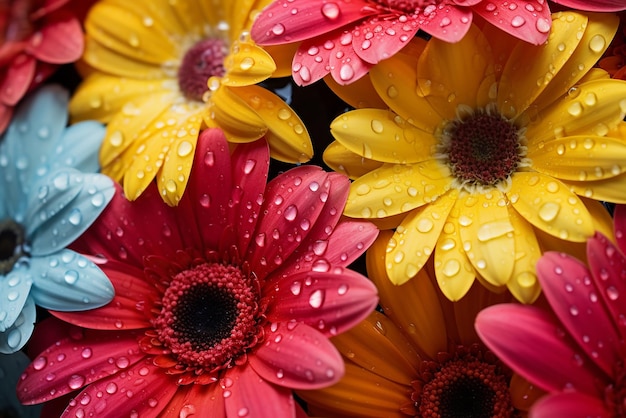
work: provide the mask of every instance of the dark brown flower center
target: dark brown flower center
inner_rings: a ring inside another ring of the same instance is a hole
[[[24,250],[24,241],[25,237],[23,227],[19,224],[10,219],[5,219],[0,221],[0,274],[6,274],[10,272],[18,259],[26,254]]]
[[[475,110],[467,117],[449,122],[444,126],[439,152],[443,161],[449,166],[459,185],[470,189],[496,186],[507,182],[514,171],[526,162],[522,161],[527,148],[520,143],[523,137],[523,130],[519,128],[496,112],[479,110]]]
[[[164,293],[161,311],[154,323],[158,338],[178,362],[190,367],[207,371],[213,371],[230,365],[258,342],[259,324],[259,292],[256,281],[244,274],[239,267],[218,263],[204,263],[176,274]]]
[[[208,90],[207,83],[210,77],[215,76],[221,77],[225,74],[224,61],[228,53],[228,46],[224,40],[217,38],[209,38],[198,42],[186,52],[178,71],[178,79],[179,87],[182,92],[189,100],[202,101],[204,95]]]
[[[504,372],[497,361],[486,361],[482,352],[469,352],[462,348],[459,352],[448,360],[441,363],[430,363],[429,371],[424,374],[427,378],[416,397],[416,407],[421,418],[507,418],[515,416],[516,412],[512,405],[508,384],[510,380],[510,375]]]

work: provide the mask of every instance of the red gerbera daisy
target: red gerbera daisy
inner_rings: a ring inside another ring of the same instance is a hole
[[[366,250],[378,233],[370,223],[339,220],[350,187],[347,178],[310,166],[297,167],[280,175],[265,186],[270,155],[264,140],[238,146],[231,157],[223,132],[209,128],[201,134],[188,189],[177,208],[164,205],[154,184],[134,203],[117,195],[96,223],[82,238],[80,250],[104,257],[101,266],[115,286],[116,296],[109,305],[78,315],[54,312],[55,316],[85,329],[79,338],[64,338],[41,353],[24,372],[17,393],[24,403],[41,403],[83,387],[66,409],[63,416],[184,416],[192,411],[210,411],[211,417],[268,416],[293,416],[297,413],[290,388],[316,388],[335,383],[345,372],[340,355],[327,339],[362,321],[375,307],[378,299],[374,285],[363,276],[345,267]]]
[[[83,53],[83,32],[80,24],[69,4],[70,0],[0,0],[0,133],[4,132],[12,117],[14,107],[26,93],[42,83],[59,65],[76,61]]]
[[[626,307],[623,300],[626,292],[626,206],[618,205],[615,212],[615,235],[617,246],[599,232],[587,241],[587,265],[564,253],[548,252],[537,262],[537,273],[543,290],[555,314],[536,307],[506,304],[489,307],[479,313],[476,322],[476,329],[486,345],[518,373],[550,393],[534,405],[530,412],[531,417],[626,417],[626,359],[624,341],[626,334]]]

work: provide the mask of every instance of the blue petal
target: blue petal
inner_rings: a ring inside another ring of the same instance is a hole
[[[11,327],[10,327],[5,331],[0,333],[0,353],[7,354],[13,353],[21,349],[26,343],[29,340],[34,328],[34,323],[36,319],[36,311],[35,304],[32,298],[28,297],[19,315]]]
[[[37,305],[47,309],[62,311],[79,311],[97,308],[110,302],[114,295],[114,289],[111,283],[104,273],[91,261],[85,257],[73,251],[65,249],[56,254],[38,258],[32,258],[31,263],[31,271],[33,279],[31,294]]]
[[[51,176],[38,184],[38,191],[30,199],[25,225],[31,246],[31,255],[38,256],[52,254],[67,246],[77,238],[92,224],[112,198],[115,192],[114,182],[103,174],[84,174],[70,168],[64,168],[53,172]]]
[[[25,262],[18,262],[8,274],[4,276],[0,276],[0,332],[4,332],[14,324],[19,316],[25,304],[31,289],[32,279],[29,264]]]
[[[18,351],[12,354],[0,354],[0,376],[3,376],[0,380],[0,411],[6,412],[9,411],[14,412],[16,416],[23,418],[35,418],[40,416],[41,405],[27,406],[22,405],[17,398],[16,389],[17,384],[21,375],[31,361],[23,352]],[[9,412],[9,416],[14,416]]]
[[[50,165],[50,169],[55,169],[63,166],[68,167],[72,167],[84,172],[94,173],[100,171],[99,158],[99,150],[105,135],[106,129],[101,123],[94,121],[84,121],[69,126],[64,132],[62,137],[54,151],[55,153]]]

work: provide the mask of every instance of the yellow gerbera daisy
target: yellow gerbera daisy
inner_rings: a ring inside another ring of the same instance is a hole
[[[534,265],[544,248],[556,241],[582,242],[597,229],[610,230],[597,224],[597,218],[606,218],[597,200],[626,202],[626,143],[621,124],[626,112],[626,82],[609,78],[601,69],[590,71],[616,32],[618,18],[611,14],[582,14],[567,12],[553,15],[553,27],[547,43],[533,47],[512,37],[474,26],[458,44],[415,39],[409,49],[375,66],[370,73],[372,87],[389,108],[361,108],[343,114],[332,122],[331,131],[336,140],[325,152],[324,159],[334,169],[348,173],[354,179],[344,214],[357,218],[380,219],[381,227],[397,227],[387,246],[386,267],[392,283],[401,284],[415,276],[433,254],[437,280],[445,296],[456,301],[466,293],[477,276],[488,287],[501,288],[505,286],[521,301],[532,302],[539,294]],[[346,92],[347,100],[354,105],[364,101],[363,90]]]
[[[279,97],[256,84],[270,77],[276,69],[272,56],[249,40],[247,32],[255,16],[270,0],[249,1],[145,0],[101,0],[94,5],[86,20],[86,47],[82,64],[87,75],[69,105],[73,120],[96,119],[109,124],[100,155],[102,171],[119,181],[123,178],[124,193],[131,199],[137,198],[155,177],[164,201],[172,206],[177,204],[186,186],[199,131],[207,127],[221,127],[230,143],[251,142],[265,135],[274,158],[288,162],[304,162],[312,157],[312,144],[302,121]]]
[[[367,274],[377,286],[384,313],[374,312],[365,320],[347,332],[331,339],[343,356],[346,370],[344,377],[335,385],[319,390],[297,392],[308,404],[310,415],[329,417],[446,417],[457,416],[480,417],[520,417],[543,392],[535,388],[522,378],[514,374],[481,343],[474,329],[474,320],[478,312],[487,306],[513,300],[510,293],[495,294],[476,283],[464,298],[457,302],[451,302],[444,297],[431,275],[424,269],[411,281],[401,286],[391,284],[384,269],[386,244],[393,232],[384,230],[367,252]]]

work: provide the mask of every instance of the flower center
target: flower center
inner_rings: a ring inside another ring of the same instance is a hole
[[[198,42],[188,50],[182,60],[178,73],[178,78],[179,88],[186,97],[191,100],[202,101],[204,95],[208,90],[207,82],[210,77],[215,76],[221,77],[225,74],[224,61],[228,53],[228,48],[226,42],[218,38],[209,38]]]
[[[162,299],[162,310],[153,323],[161,342],[179,362],[188,367],[208,371],[213,371],[229,366],[258,342],[261,330],[258,323],[261,318],[259,306],[259,292],[256,280],[243,274],[240,268],[231,265],[218,263],[204,263],[179,273],[174,276]]]
[[[520,167],[529,165],[529,161],[525,158],[526,148],[523,144],[525,130],[518,127],[491,108],[474,110],[464,107],[459,110],[466,113],[466,117],[460,117],[447,123],[444,127],[441,134],[437,157],[450,168],[452,173],[456,180],[454,185],[458,188],[464,188],[470,191],[494,187],[500,188],[504,190],[508,188],[511,174]]]
[[[480,352],[472,354],[461,347],[461,351],[449,360],[439,364],[424,375],[430,377],[422,387],[416,405],[419,411],[419,416],[427,418],[452,418],[456,417],[473,418],[502,418],[515,416],[515,410],[512,405],[508,384],[510,377],[503,372],[497,361],[491,362],[486,361],[484,353]]]
[[[10,272],[15,264],[22,256],[26,255],[24,248],[24,230],[22,226],[10,219],[0,220],[0,274],[6,274]]]

